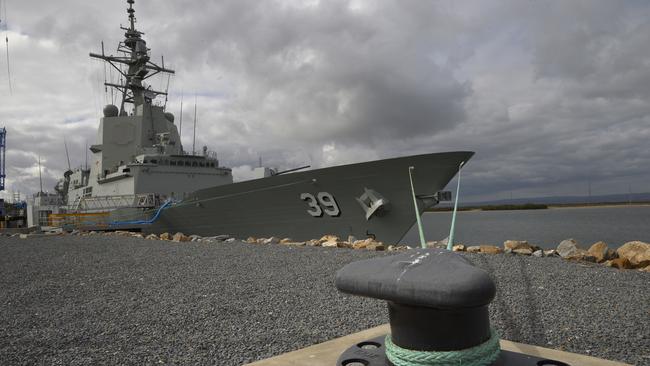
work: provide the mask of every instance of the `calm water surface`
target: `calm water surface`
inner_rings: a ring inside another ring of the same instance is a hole
[[[604,241],[612,248],[616,248],[629,241],[636,240],[650,242],[650,206],[615,206],[613,207],[579,208],[558,208],[541,210],[493,211],[466,211],[457,213],[455,238],[453,242],[473,245],[484,244],[502,245],[504,241],[509,239],[524,240],[545,248],[555,248],[563,239],[574,238],[585,248],[597,241]],[[452,212],[437,212],[433,213],[425,213],[422,218],[426,241],[440,240],[448,236],[452,216]],[[401,242],[415,247],[419,242],[417,227],[413,226]]]

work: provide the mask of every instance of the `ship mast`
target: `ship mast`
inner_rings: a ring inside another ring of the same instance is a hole
[[[175,74],[174,70],[165,68],[163,58],[160,66],[151,61],[149,54],[150,49],[146,47],[146,42],[141,36],[145,34],[135,29],[135,10],[133,7],[135,0],[126,0],[129,5],[127,11],[130,25],[128,28],[120,27],[125,33],[125,40],[119,44],[118,49],[120,56],[106,55],[102,44],[102,54],[90,53],[90,57],[100,59],[107,62],[112,66],[123,76],[124,84],[118,84],[106,82],[103,84],[118,89],[122,94],[122,98],[119,115],[127,115],[125,108],[125,103],[132,103],[136,111],[140,105],[150,104],[153,99],[159,95],[167,95],[168,92],[156,91],[143,84],[144,80],[159,73]],[[126,65],[127,69],[124,71],[117,66],[118,64]]]

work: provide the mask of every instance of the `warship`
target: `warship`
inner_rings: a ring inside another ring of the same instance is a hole
[[[220,165],[216,155],[204,147],[200,153],[184,151],[173,113],[166,111],[167,91],[155,91],[144,81],[155,75],[175,73],[171,69],[153,62],[142,32],[135,28],[134,0],[127,0],[129,27],[121,27],[125,37],[118,47],[118,56],[106,54],[102,43],[102,53],[90,53],[90,57],[102,60],[121,73],[120,83],[104,83],[119,92],[122,101],[119,106],[109,104],[103,110],[96,143],[89,148],[92,155],[90,167],[67,171],[55,187],[65,205],[63,223],[73,223],[79,229],[135,230],[147,233],[180,232],[205,236],[216,235],[229,235],[237,237],[289,237],[295,240],[306,240],[330,234],[345,238],[351,235],[357,238],[371,237],[386,243],[397,243],[416,222],[416,211],[420,214],[443,199],[448,200],[451,193],[442,190],[474,152],[464,151],[425,154],[310,170],[298,169],[282,172],[266,168],[258,169],[260,178],[234,183],[231,169]],[[93,214],[94,222],[78,219],[85,214]]]

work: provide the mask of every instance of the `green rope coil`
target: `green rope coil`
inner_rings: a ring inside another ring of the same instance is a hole
[[[439,352],[435,351],[415,351],[402,348],[394,344],[391,339],[390,335],[387,335],[385,341],[386,355],[390,361],[396,366],[487,366],[494,362],[498,357],[500,353],[500,349],[499,338],[494,329],[491,329],[491,334],[490,339],[483,343],[467,349],[461,350]]]

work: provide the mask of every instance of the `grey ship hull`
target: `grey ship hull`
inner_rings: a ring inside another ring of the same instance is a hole
[[[413,225],[416,221],[410,187],[408,169],[413,166],[413,182],[420,212],[438,202],[430,197],[442,190],[458,171],[459,164],[472,156],[474,152],[447,152],[403,157],[313,170],[218,186],[197,191],[181,202],[163,210],[155,222],[141,228],[146,232],[180,232],[205,236],[228,234],[239,238],[254,237],[289,237],[295,240],[307,240],[331,234],[344,238],[352,235],[360,239],[373,236],[387,244],[397,243]],[[367,219],[368,211],[360,201],[368,190],[389,202]]]

